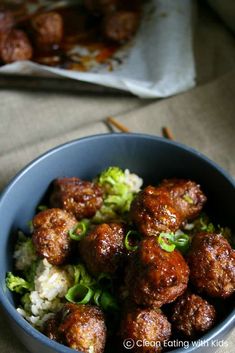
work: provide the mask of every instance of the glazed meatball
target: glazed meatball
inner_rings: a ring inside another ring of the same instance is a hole
[[[8,64],[16,61],[29,60],[31,59],[33,54],[33,50],[30,42],[27,36],[24,32],[20,30],[13,29],[10,31],[5,33],[1,33],[0,36],[0,58],[4,63]]]
[[[159,193],[158,188],[152,186],[148,186],[143,190],[139,193],[132,203],[130,213],[131,218],[137,226],[141,233],[147,236],[153,236],[157,235],[162,232],[176,231],[180,226],[182,222],[182,219],[179,212],[174,208],[169,198],[168,194],[164,193]]]
[[[44,332],[48,337],[56,340],[58,339],[69,347],[84,353],[102,353],[104,350],[106,339],[106,329],[103,312],[97,307],[89,305],[79,305],[68,303],[66,303],[60,312],[56,314],[54,319],[50,319],[46,324]],[[51,320],[54,320],[55,326],[53,325]]]
[[[45,322],[43,330],[44,334],[51,339],[60,343],[63,343],[63,338],[61,334],[58,329],[58,324],[60,323],[61,317],[61,312],[60,312],[51,317]]]
[[[173,205],[179,212],[183,220],[190,220],[196,218],[200,213],[206,201],[206,197],[203,193],[199,185],[193,181],[180,179],[166,179],[160,184],[158,189],[159,191],[168,193]]]
[[[88,11],[89,11],[95,14],[103,14],[109,12],[115,11],[120,0],[84,0],[84,4]]]
[[[13,28],[13,27],[15,24],[14,18],[11,12],[9,11],[0,9],[0,32],[6,32]]]
[[[195,235],[192,242],[191,249],[188,255],[188,262],[190,269],[190,279],[192,283],[198,291],[208,294],[209,296],[216,297],[227,298],[235,292],[235,250],[233,250],[228,242],[221,234],[205,233],[202,232]]]
[[[124,242],[125,233],[122,225],[114,223],[109,224],[102,224],[95,227],[84,239],[79,242],[79,250],[80,254],[88,269],[93,275],[97,275],[103,272],[111,274],[115,273],[119,266],[120,266],[125,255]]]
[[[173,327],[179,332],[190,338],[194,338],[195,336],[208,330],[213,326],[215,322],[216,314],[214,307],[205,300],[199,296],[194,294],[186,293],[177,300],[173,307],[173,314],[171,319]]]
[[[37,214],[33,219],[33,227],[34,229],[32,237],[33,243],[39,256],[46,258],[51,265],[59,265],[63,264],[67,260],[71,253],[72,247],[72,241],[69,236],[68,232],[76,226],[77,222],[75,218],[64,210],[54,208],[43,211]]]
[[[121,322],[121,326],[120,335],[122,339],[123,343],[127,340],[133,340],[134,346],[131,352],[142,353],[155,353],[161,351],[161,343],[169,339],[171,334],[171,325],[165,316],[160,309],[150,309],[152,308],[143,309],[137,308],[132,311],[127,313]],[[138,340],[141,343],[147,342],[147,344],[141,346],[138,344]],[[153,347],[152,342],[156,342]]]
[[[148,237],[141,242],[137,251],[131,259],[127,270],[125,282],[130,297],[136,304],[150,306],[160,307],[164,304],[173,302],[178,297],[186,290],[189,276],[189,269],[183,257],[179,251],[167,252],[160,247],[155,237]]]
[[[135,33],[136,32],[139,25],[140,18],[140,14],[137,12],[126,11],[122,10],[123,11],[118,11],[111,13],[108,14],[104,17],[102,27],[104,36],[108,39],[117,42],[123,42],[131,38]]]
[[[63,36],[63,20],[60,14],[59,14],[55,12],[46,12],[48,13],[44,13],[37,15],[32,19],[31,24],[33,30],[34,38],[36,43],[39,47],[44,46],[50,46],[55,44],[59,44],[62,40]]]
[[[79,220],[83,218],[90,218],[94,216],[97,210],[101,208],[103,201],[103,193],[101,188],[96,184],[91,182],[79,180],[81,179],[74,177],[72,178],[61,178],[54,181],[52,194],[50,199],[50,203],[52,207],[56,207],[61,208],[72,214]]]
[[[170,179],[168,180],[164,180],[158,187],[148,186],[140,193],[136,197],[131,206],[131,217],[141,232],[145,235],[156,235],[162,232],[175,232],[181,225],[184,221],[194,219],[201,211],[203,206],[206,201],[206,198],[197,184],[189,180],[177,179]]]

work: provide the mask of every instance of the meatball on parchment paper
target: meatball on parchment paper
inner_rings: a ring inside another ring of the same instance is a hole
[[[0,66],[0,73],[17,73],[60,76],[120,89],[127,91],[144,98],[165,97],[183,91],[194,86],[195,70],[192,48],[192,2],[187,0],[152,0],[147,2],[143,1],[143,9],[140,20],[134,12],[128,11],[115,11],[117,1],[90,1],[85,1],[86,8],[104,16],[103,25],[103,35],[112,41],[124,41],[125,43],[104,63],[93,60],[85,72],[62,69],[59,65],[52,67],[38,64],[30,60],[29,49],[27,54],[19,57],[20,61],[13,63],[9,60],[7,65]],[[36,32],[36,43],[42,43],[54,41],[58,43],[61,39],[62,25],[59,18],[53,16],[53,26],[48,23],[45,15],[32,22],[34,32]],[[89,48],[80,44],[72,48],[72,54],[84,57],[90,55]],[[55,26],[59,29],[55,35],[52,30]],[[44,29],[48,30],[48,36],[44,36]],[[94,52],[94,59],[100,53]],[[45,2],[45,0],[38,0],[38,3]],[[42,29],[42,21],[45,26]],[[111,11],[111,15],[106,13]]]

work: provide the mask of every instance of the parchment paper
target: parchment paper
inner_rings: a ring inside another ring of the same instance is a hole
[[[94,69],[90,72],[85,72],[72,71],[40,65],[27,61],[5,65],[0,68],[0,72],[9,73],[16,73],[48,76],[53,75],[104,85],[129,91],[138,96],[143,98],[166,97],[188,89],[194,86],[195,71],[192,44],[192,9],[193,5],[191,0],[152,0],[145,5],[145,11],[144,18],[137,34],[132,44],[122,50],[118,53],[122,58],[123,63],[115,67],[113,71],[108,72],[107,67],[102,66]]]

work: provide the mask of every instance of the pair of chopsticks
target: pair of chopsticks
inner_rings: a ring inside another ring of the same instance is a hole
[[[113,126],[122,132],[129,133],[131,132],[126,126],[121,123],[116,119],[112,117],[108,117],[106,120],[106,121],[109,125]],[[164,137],[170,140],[174,140],[173,134],[172,134],[171,130],[167,127],[162,127],[162,133],[163,137]]]

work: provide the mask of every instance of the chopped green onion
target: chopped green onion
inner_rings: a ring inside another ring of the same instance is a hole
[[[34,229],[33,225],[33,221],[31,220],[27,222],[28,228],[29,226],[30,233],[33,233]]]
[[[74,276],[74,285],[79,283],[82,284],[89,286],[93,285],[94,283],[94,279],[92,279],[90,275],[87,272],[84,266],[85,265],[79,264],[73,266]]]
[[[112,286],[112,277],[107,273],[101,273],[98,277],[97,281],[99,285],[103,288],[111,288]]]
[[[181,233],[183,234],[165,233],[161,233],[158,238],[158,242],[161,248],[166,251],[168,252],[172,252],[176,248],[181,251],[184,252],[185,252],[188,250],[190,242],[190,238],[187,234]]]
[[[203,231],[210,232],[214,232],[215,230],[215,228],[213,224],[211,223],[206,223],[206,219],[203,218],[205,217],[201,217],[200,219],[201,229]]]
[[[138,245],[132,246],[129,241],[129,237],[132,235],[138,236],[138,238],[140,238],[140,234],[138,232],[130,230],[126,235],[124,241],[125,248],[129,251],[136,251],[138,249]]]
[[[35,277],[38,264],[38,260],[36,260],[32,262],[30,266],[26,267],[23,272],[25,279],[26,277],[27,282],[29,282],[32,286],[33,288],[34,286],[34,281]]]
[[[116,301],[112,295],[108,292],[104,291],[105,292],[102,292],[99,302],[101,307],[106,311],[113,310],[119,310],[119,308]]]
[[[164,250],[168,252],[173,252],[176,246],[174,243],[174,234],[172,233],[160,233],[159,237],[158,238],[158,242],[161,248]]]
[[[88,223],[85,221],[80,221],[73,229],[69,230],[69,234],[70,238],[74,240],[79,241],[85,237],[87,233],[88,227]],[[79,232],[79,233],[76,232],[80,231]]]
[[[81,270],[79,266],[73,266],[74,274],[74,285],[78,284],[79,280],[81,276]]]
[[[68,289],[65,298],[70,302],[78,304],[84,304],[93,303],[101,307],[105,310],[113,311],[117,311],[118,307],[114,297],[111,295],[112,287],[112,278],[109,274],[105,273],[101,273],[96,280],[90,276],[83,264],[79,264],[71,266],[73,271],[74,283],[72,287]]]
[[[102,292],[103,291],[99,289],[95,291],[97,292],[94,293],[94,298],[93,296],[94,303],[98,306],[100,306],[100,302],[99,302]]]
[[[94,292],[90,287],[83,284],[78,284],[70,288],[65,296],[66,299],[70,302],[78,304],[85,304],[89,303],[93,296]]]
[[[207,227],[207,232],[212,233],[215,231],[215,226],[211,223],[209,223]]]
[[[190,243],[190,237],[186,234],[178,234],[180,235],[175,235],[174,243],[177,249],[183,252],[186,252],[188,250]]]
[[[21,303],[25,306],[23,307],[29,306],[31,301],[30,298],[30,292],[25,293],[23,296],[22,296],[20,300],[21,300]]]
[[[49,208],[45,205],[40,205],[36,208],[40,211],[44,211],[48,209]]]
[[[186,193],[183,197],[184,200],[190,204],[194,204],[194,202],[192,198],[187,194]]]
[[[233,244],[233,239],[231,229],[228,227],[222,227],[219,225],[218,224],[218,229],[219,231],[226,240],[227,238],[227,241],[231,244]]]

